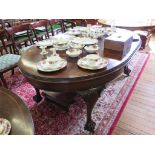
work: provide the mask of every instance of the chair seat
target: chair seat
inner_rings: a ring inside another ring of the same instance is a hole
[[[20,55],[10,54],[6,54],[1,56],[0,57],[0,72],[4,72],[3,71],[15,66],[15,64],[16,66],[20,58]]]
[[[19,50],[19,54],[21,54],[25,52],[31,48],[35,46],[36,45],[29,45],[31,46],[24,47]]]

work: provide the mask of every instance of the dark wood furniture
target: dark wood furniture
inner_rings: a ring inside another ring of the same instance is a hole
[[[49,34],[48,29],[49,21],[47,20],[38,20],[40,21],[36,21],[30,24],[34,34],[36,41],[37,41],[49,38]]]
[[[151,38],[152,34],[150,30],[146,31],[136,30],[138,31],[135,31],[140,37],[142,41],[141,49],[145,49],[145,47],[147,47]]]
[[[99,23],[98,24],[98,19],[85,19],[86,23],[89,24],[94,25],[98,25]]]
[[[66,56],[65,52],[59,52],[60,56],[67,60],[68,63],[66,68],[55,72],[45,73],[38,71],[36,65],[43,57],[39,54],[40,50],[39,48],[35,47],[28,51],[23,54],[18,64],[21,71],[31,84],[35,87],[36,91],[36,96],[34,96],[35,101],[39,102],[42,98],[39,91],[40,89],[42,90],[56,92],[60,92],[68,96],[68,100],[72,98],[67,94],[72,94],[73,96],[78,93],[85,99],[87,106],[87,121],[85,125],[85,129],[92,132],[94,131],[95,125],[91,117],[92,110],[100,94],[100,92],[104,87],[106,83],[112,80],[118,76],[123,72],[128,76],[130,72],[130,70],[127,65],[136,51],[139,50],[141,43],[140,39],[134,42],[133,42],[130,50],[128,54],[121,60],[112,59],[109,54],[109,62],[107,67],[103,69],[93,71],[82,69],[77,66],[77,62],[78,58],[70,58]],[[69,104],[65,104],[66,102],[60,94],[48,92],[46,96],[62,107],[66,110]],[[99,40],[100,51],[99,51],[101,56],[104,56],[103,45],[103,39]],[[52,94],[59,96],[59,100],[57,100],[53,97],[48,96]],[[83,57],[87,53],[83,50],[83,54],[79,57]]]
[[[0,38],[1,36],[0,48],[3,49],[8,53],[10,52],[11,54],[13,51],[13,43],[10,37],[8,37],[5,31],[5,29],[1,29],[0,32],[1,30],[1,34]]]
[[[8,119],[10,122],[12,127],[11,130],[10,135],[30,135],[34,134],[34,126],[32,118],[30,112],[24,102],[15,94],[8,90],[4,88],[0,87],[0,117]]]
[[[15,51],[20,50],[18,49],[22,48],[23,44],[26,48],[26,46],[34,44],[32,42],[32,32],[30,26],[30,24],[21,24],[19,25],[7,28],[6,31],[8,35],[11,39],[15,47]]]
[[[70,28],[75,28],[73,27],[77,26],[77,24],[74,20],[70,19],[63,19],[63,23],[64,31],[65,32]]]
[[[6,41],[4,40],[5,36],[5,32],[4,30],[0,30],[0,40],[3,46],[3,48],[0,47],[0,78],[3,84],[3,86],[7,88],[7,85],[5,80],[3,74],[4,73],[10,70],[12,70],[12,75],[14,72],[14,68],[17,67],[17,64],[19,60],[20,56],[16,54],[12,53],[9,53],[7,50]]]
[[[121,20],[112,20],[114,21],[109,20],[105,20],[99,19],[98,22],[104,26],[108,27],[112,25],[110,24],[114,24],[115,26],[115,27],[129,30],[136,31],[137,31],[137,33],[140,37],[142,41],[141,49],[144,49],[148,44],[152,35],[153,28],[154,30],[155,28],[155,19],[151,19],[145,20],[147,19],[141,20],[123,20],[125,21]]]
[[[49,23],[52,35],[54,36],[54,35],[59,33],[60,31],[61,33],[65,32],[63,22],[63,20],[59,19],[49,19],[49,21],[48,19]]]

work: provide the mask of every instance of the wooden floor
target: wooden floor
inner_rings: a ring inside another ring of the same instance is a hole
[[[150,59],[141,76],[124,110],[112,134],[115,135],[130,135],[149,134],[155,134],[155,33],[151,39],[149,46],[151,49],[150,51],[151,55]]]

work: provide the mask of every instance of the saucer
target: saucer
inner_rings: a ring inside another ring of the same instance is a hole
[[[89,61],[87,57],[82,57],[84,58],[79,59],[77,63],[79,67],[83,68],[84,69],[92,70],[96,70],[104,68],[108,65],[108,59],[107,59],[100,57],[100,59],[95,59],[97,60],[93,59],[95,60],[91,59],[89,59]]]
[[[58,61],[51,63],[46,60],[48,59],[40,61],[37,65],[37,69],[40,71],[45,72],[52,72],[57,71],[61,69],[62,69],[67,66],[67,61],[64,59],[62,59]]]

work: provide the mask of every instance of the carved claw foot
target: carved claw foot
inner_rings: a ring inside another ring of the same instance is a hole
[[[41,97],[39,89],[35,88],[36,94],[37,95],[33,96],[33,100],[38,103],[42,100],[42,97]]]
[[[42,97],[37,95],[35,95],[34,97],[33,95],[33,100],[38,103],[42,100]]]
[[[128,67],[129,66],[125,66],[124,69],[124,75],[125,73],[128,77],[129,76],[131,71]]]
[[[91,120],[92,121],[90,121],[86,123],[84,129],[93,133],[94,133],[94,131],[96,123]]]

